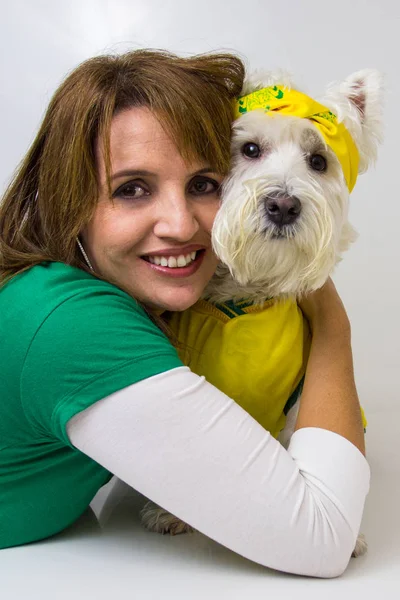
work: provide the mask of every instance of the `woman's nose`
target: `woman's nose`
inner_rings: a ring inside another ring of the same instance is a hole
[[[175,198],[171,201],[163,201],[158,208],[154,230],[156,236],[162,238],[169,238],[180,241],[190,241],[199,229],[199,224],[192,206],[185,197]]]

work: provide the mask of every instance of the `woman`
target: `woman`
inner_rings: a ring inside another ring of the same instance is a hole
[[[117,57],[97,57],[82,64],[64,82],[53,97],[39,133],[5,195],[0,212],[1,321],[0,340],[3,374],[0,386],[0,548],[35,541],[57,533],[78,519],[100,487],[114,474],[203,533],[252,560],[275,569],[323,577],[337,576],[345,570],[355,543],[369,482],[359,405],[353,377],[349,322],[331,281],[302,304],[314,334],[297,427],[288,452],[230,398],[184,367],[163,331],[162,314],[165,310],[183,311],[197,301],[218,264],[211,248],[210,232],[219,201],[219,188],[229,163],[229,141],[233,100],[241,90],[244,65],[232,55],[210,55],[184,59],[162,52],[137,51]]]

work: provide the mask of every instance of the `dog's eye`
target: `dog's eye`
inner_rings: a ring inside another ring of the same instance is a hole
[[[242,153],[247,157],[253,159],[257,158],[261,155],[261,151],[258,145],[254,143],[250,142],[245,144],[244,144],[242,148]]]
[[[310,166],[313,170],[321,172],[325,171],[327,167],[327,163],[325,158],[322,155],[318,154],[314,154],[309,157],[309,162]]]

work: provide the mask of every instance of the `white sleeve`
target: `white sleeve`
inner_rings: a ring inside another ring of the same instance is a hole
[[[202,378],[194,374],[186,367],[180,367],[132,385],[102,400],[75,416],[68,422],[67,433],[72,444],[141,493],[212,539],[251,560],[274,569],[298,574],[322,577],[336,577],[345,570],[354,547],[369,486],[370,471],[366,460],[356,447],[339,435],[323,429],[307,428],[295,432],[287,451],[236,403]]]

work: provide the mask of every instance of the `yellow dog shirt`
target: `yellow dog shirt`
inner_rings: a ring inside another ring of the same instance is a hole
[[[300,310],[295,301],[268,301],[260,308],[244,302],[236,304],[229,302],[222,305],[215,305],[200,299],[195,305],[183,312],[172,314],[169,324],[180,343],[179,355],[182,361],[199,375],[204,375],[207,380],[233,399],[276,438],[285,425],[285,414],[295,402],[301,390],[309,348],[309,330]]]
[[[183,363],[198,375],[203,375],[207,380],[233,399],[276,438],[284,427],[287,413],[297,400],[301,392],[311,340],[309,329],[300,309],[294,300],[267,300],[261,308],[244,302],[215,305],[200,299],[195,305],[183,312],[171,313],[169,324],[180,345],[178,352]],[[367,424],[361,408],[364,429]]]

